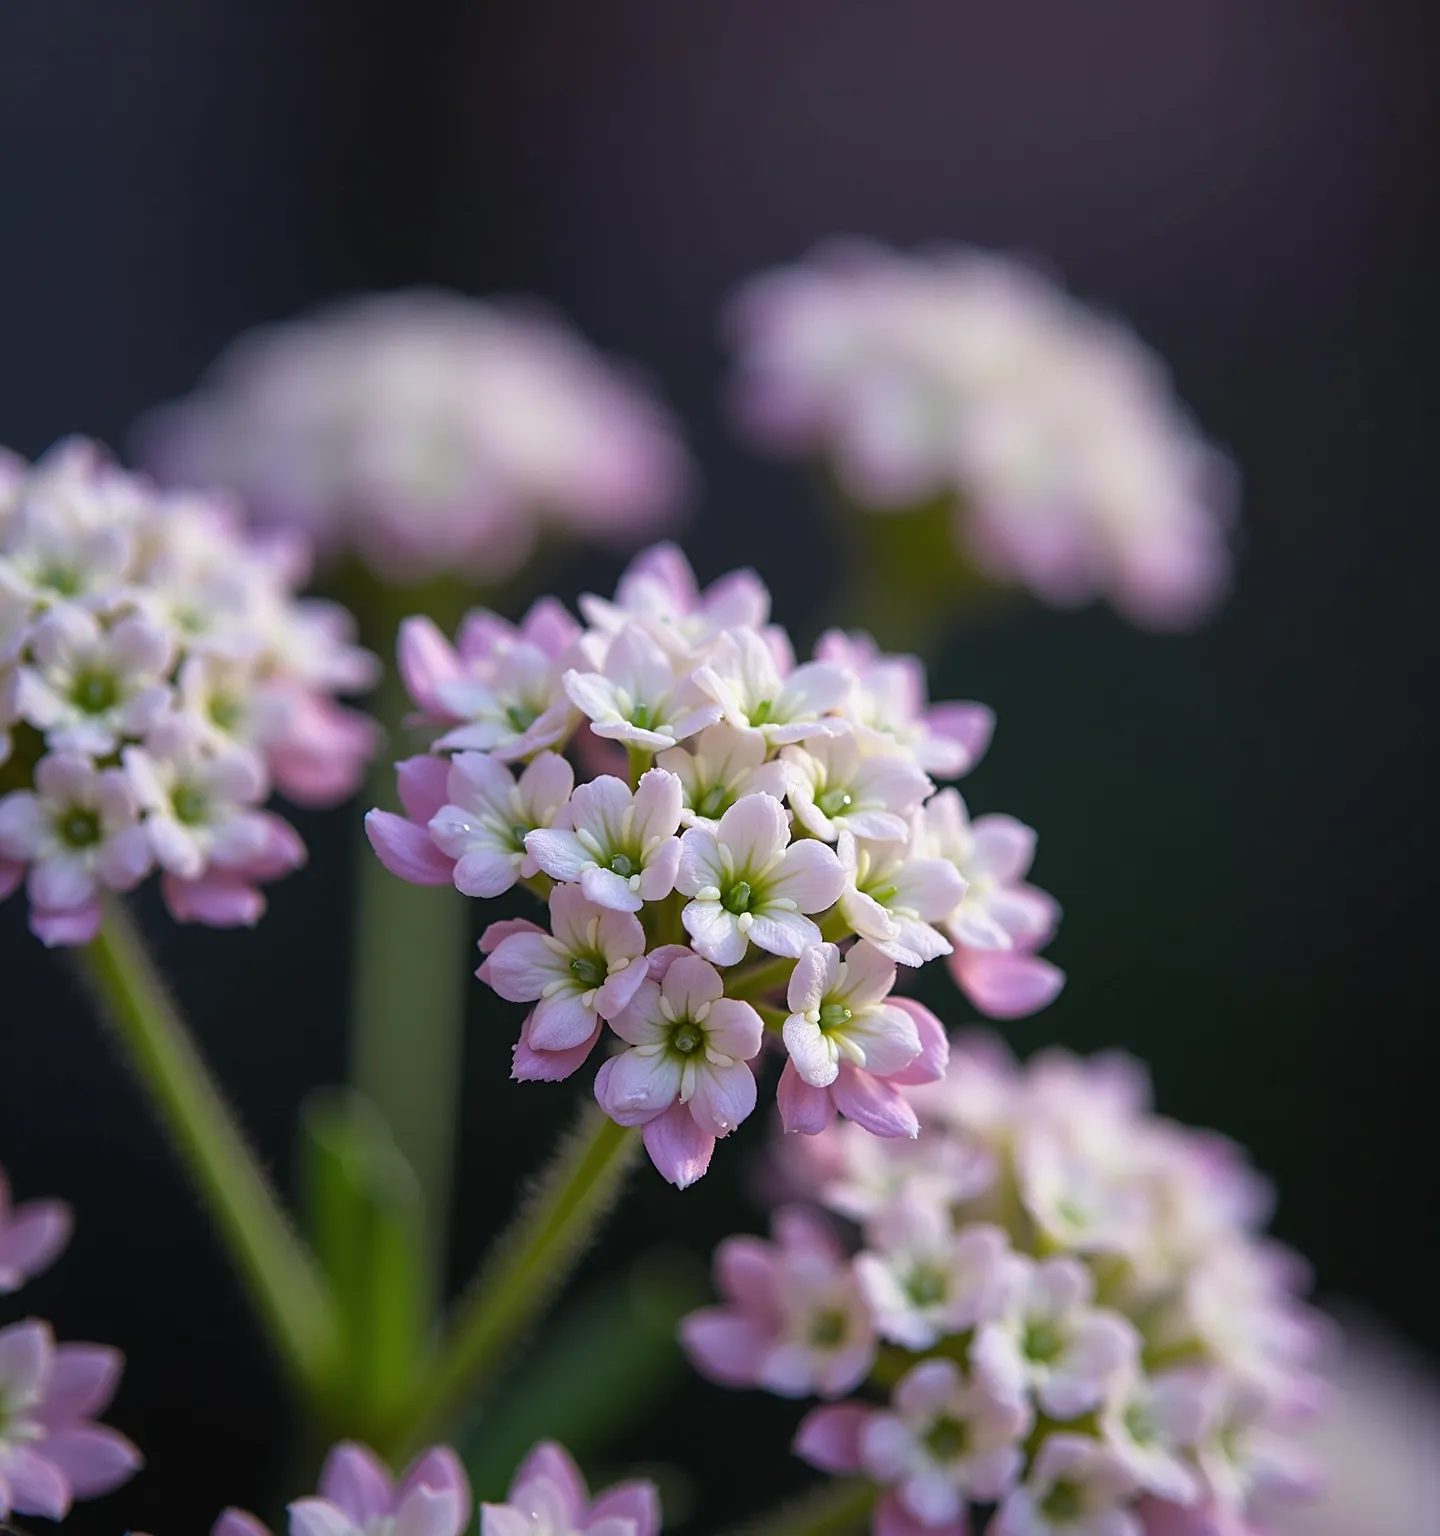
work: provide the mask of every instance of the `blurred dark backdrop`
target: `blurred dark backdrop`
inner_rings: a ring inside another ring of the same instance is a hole
[[[992,756],[966,786],[975,805],[1015,811],[1042,829],[1039,878],[1068,909],[1055,953],[1071,980],[1057,1007],[1006,1032],[1017,1045],[1127,1046],[1149,1061],[1164,1111],[1236,1135],[1281,1186],[1278,1232],[1313,1258],[1323,1294],[1357,1300],[1421,1346],[1439,1352],[1433,928],[1440,744],[1436,407],[1435,22],[1425,1],[1025,0],[1003,8],[957,0],[531,0],[527,5],[375,0],[8,0],[0,19],[0,439],[31,455],[72,429],[119,441],[142,407],[183,391],[232,333],[340,292],[418,281],[542,294],[598,341],[647,365],[688,421],[706,483],[687,543],[703,575],[750,561],[774,584],[780,617],[811,632],[836,573],[822,510],[803,472],[752,458],[724,430],[715,310],[735,280],[838,230],[908,242],[949,236],[1044,256],[1080,295],[1120,311],[1171,361],[1181,394],[1244,470],[1244,542],[1237,595],[1213,625],[1191,638],[1145,638],[1099,610],[1069,617],[1021,607],[989,628],[956,632],[936,664],[936,691],[991,701],[1002,723]],[[0,1154],[20,1194],[63,1193],[80,1215],[73,1252],[19,1302],[55,1319],[61,1335],[119,1342],[131,1359],[114,1417],[147,1451],[151,1469],[127,1491],[72,1517],[76,1531],[197,1532],[226,1501],[257,1502],[284,1468],[286,1428],[267,1359],[186,1186],[58,956],[40,950],[13,901],[0,914]],[[253,935],[155,930],[208,1051],[265,1154],[285,1177],[297,1100],[340,1072],[353,814],[300,817],[313,857]],[[517,1015],[475,988],[457,1270],[468,1268],[579,1092],[504,1082]],[[684,1465],[714,1523],[755,1507],[800,1476],[784,1450],[793,1409],[686,1381],[656,1424],[616,1451]],[[682,1196],[643,1176],[590,1273],[616,1268],[662,1233],[703,1253],[723,1231],[757,1224],[743,1150],[728,1147],[706,1182]],[[575,557],[561,583],[605,586],[616,568]]]

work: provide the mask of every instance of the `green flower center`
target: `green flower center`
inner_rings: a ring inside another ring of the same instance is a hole
[[[926,1435],[925,1443],[936,1460],[943,1462],[953,1461],[966,1453],[971,1439],[969,1425],[963,1421],[949,1416],[940,1416]]]
[[[847,1332],[847,1316],[838,1309],[827,1309],[817,1313],[812,1320],[808,1332],[808,1339],[811,1346],[818,1348],[834,1348],[842,1342]]]
[[[761,726],[772,722],[773,701],[767,699],[759,702],[750,712],[749,718],[752,726]]]
[[[922,1266],[911,1272],[905,1283],[905,1293],[916,1307],[934,1306],[944,1300],[949,1290],[946,1274],[938,1268]]]
[[[822,793],[816,800],[816,805],[825,816],[832,818],[849,808],[853,802],[853,797],[849,792],[841,788],[833,788]]]
[[[716,785],[703,793],[695,804],[694,809],[697,815],[710,819],[718,818],[727,807],[727,792],[724,785]]]
[[[509,830],[515,852],[525,852],[525,839],[531,829],[521,824],[517,823],[511,826]]]
[[[71,701],[81,710],[89,714],[100,714],[114,707],[119,698],[119,691],[115,676],[97,672],[80,673],[75,679],[71,691]]]
[[[842,1027],[853,1019],[853,1011],[847,1006],[837,1003],[826,1003],[819,1009],[819,1024],[822,1031],[827,1032]]]
[[[45,568],[38,576],[37,585],[66,597],[75,596],[81,588],[78,573],[71,568],[57,564]]]
[[[82,849],[95,846],[102,841],[102,829],[99,815],[96,811],[82,807],[71,807],[58,822],[57,831],[62,841],[72,849]]]
[[[732,885],[722,896],[721,903],[724,908],[733,914],[740,915],[749,911],[753,895],[752,888],[748,882],[741,880]]]
[[[232,698],[217,695],[212,697],[209,704],[209,715],[213,724],[223,732],[231,733],[240,725],[242,717],[242,708],[239,702]]]
[[[181,784],[172,793],[172,808],[175,819],[184,825],[191,826],[201,825],[210,818],[210,797],[202,786]]]
[[[505,708],[505,718],[513,730],[518,734],[523,734],[538,719],[540,711],[524,704],[513,704]]]
[[[630,715],[630,724],[645,731],[651,728],[653,717],[651,707],[642,701],[637,701],[632,708]]]
[[[607,978],[608,967],[602,958],[592,955],[577,955],[570,962],[571,971],[586,989],[598,988]]]
[[[609,869],[621,877],[627,879],[637,872],[636,864],[630,857],[623,853],[615,853],[609,861]]]
[[[1139,1444],[1149,1443],[1156,1437],[1157,1426],[1154,1417],[1145,1405],[1137,1403],[1127,1407],[1123,1415],[1123,1422],[1127,1432]]]
[[[680,1023],[673,1032],[671,1038],[672,1048],[686,1055],[693,1053],[702,1047],[705,1039],[703,1030],[691,1021]]]
[[[1075,1520],[1085,1513],[1085,1506],[1082,1486],[1074,1481],[1062,1479],[1054,1484],[1041,1502],[1040,1508],[1043,1514],[1052,1521],[1066,1521]]]

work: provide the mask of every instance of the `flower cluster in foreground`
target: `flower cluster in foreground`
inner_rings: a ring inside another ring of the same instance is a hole
[[[521,566],[543,528],[602,540],[636,542],[666,524],[689,479],[687,460],[669,418],[643,388],[597,354],[558,320],[531,304],[479,302],[436,290],[373,295],[244,336],[226,351],[192,397],[159,413],[142,432],[142,454],[167,484],[230,487],[263,521],[303,529],[326,555],[352,549],[386,581],[459,573],[501,582]]]
[[[1027,586],[1049,603],[1070,606],[1104,594],[1132,621],[1159,628],[1195,623],[1222,595],[1228,581],[1229,466],[1200,438],[1174,397],[1161,363],[1126,328],[1079,305],[1037,272],[1010,260],[959,247],[907,255],[856,242],[835,242],[794,267],[763,275],[741,291],[728,325],[737,351],[736,410],[753,436],[774,448],[824,457],[850,499],[880,513],[951,503],[955,543],[987,576]]]
[[[517,628],[484,611],[470,614],[453,646],[425,619],[402,625],[399,665],[416,706],[440,728],[433,751],[398,765],[404,816],[372,810],[366,824],[378,856],[401,877],[492,898],[521,882],[548,903],[548,926],[520,919],[493,923],[482,937],[480,977],[506,999],[533,1004],[513,1057],[516,1078],[558,1080],[579,1069],[608,1026],[618,1051],[599,1068],[595,1096],[618,1124],[642,1127],[652,1161],[681,1188],[706,1171],[715,1142],[751,1114],[758,1099],[754,1066],[768,1033],[788,1054],[777,1095],[787,1127],[813,1135],[840,1113],[881,1137],[914,1136],[917,1121],[901,1087],[940,1076],[948,1046],[930,1012],[893,991],[903,972],[947,955],[958,983],[984,1012],[1010,1017],[1044,1006],[1061,986],[1060,972],[1036,954],[1056,925],[1056,904],[1023,880],[1035,847],[1031,831],[1005,815],[970,820],[958,793],[934,783],[966,772],[986,746],[993,720],[982,705],[929,705],[918,660],[880,655],[864,636],[828,634],[812,660],[797,665],[784,630],[769,623],[769,593],[751,572],[732,573],[701,593],[678,550],[660,545],[635,561],[613,600],[583,597],[584,627],[554,601],[539,602]]]
[[[94,1344],[56,1344],[50,1324],[32,1318],[0,1328],[0,1521],[16,1513],[62,1520],[75,1499],[97,1498],[124,1483],[142,1465],[138,1451],[122,1434],[92,1420],[107,1407],[120,1378],[123,1360],[118,1350]],[[55,1200],[35,1200],[11,1208],[8,1182],[0,1169],[0,1291],[12,1292],[54,1262],[70,1237],[71,1219],[68,1207]]]
[[[103,890],[129,890],[158,868],[164,899],[174,917],[222,926],[253,923],[264,909],[258,886],[303,863],[305,848],[291,825],[261,808],[274,787],[298,803],[325,805],[353,793],[373,744],[369,719],[336,703],[335,694],[369,687],[377,664],[353,643],[351,619],[337,606],[295,597],[308,569],[306,551],[295,539],[258,540],[245,533],[231,507],[215,498],[164,494],[114,466],[91,444],[71,440],[29,468],[9,457],[0,466],[0,897],[27,883],[31,928],[48,944],[84,944],[98,931]]]
[[[778,1152],[788,1184],[860,1232],[859,1252],[848,1253],[827,1217],[804,1205],[777,1212],[773,1241],[731,1236],[716,1251],[716,1275],[725,1304],[690,1315],[681,1336],[697,1368],[723,1384],[834,1400],[803,1419],[794,1450],[824,1472],[866,1476],[882,1490],[873,1515],[876,1536],[962,1536],[974,1511],[993,1508],[987,1536],[1257,1536],[1271,1505],[1308,1492],[1314,1477],[1290,1436],[1320,1396],[1312,1370],[1322,1330],[1298,1297],[1306,1276],[1297,1258],[1259,1236],[1270,1194],[1233,1145],[1152,1116],[1143,1071],[1128,1059],[1045,1053],[1022,1070],[989,1038],[960,1038],[943,1080],[907,1091],[923,1126],[918,1142],[880,1142],[839,1126],[808,1142],[786,1137]]]
[[[316,1496],[295,1501],[289,1507],[288,1536],[459,1536],[471,1519],[471,1491],[466,1473],[452,1450],[435,1446],[417,1457],[398,1480],[392,1478],[378,1458],[362,1446],[347,1441],[332,1448],[323,1467]],[[482,1504],[480,1536],[659,1536],[660,1506],[653,1484],[640,1480],[619,1484],[592,1499],[582,1476],[567,1452],[555,1442],[541,1442],[531,1451],[514,1476],[505,1504]],[[266,1527],[246,1511],[228,1509],[217,1520],[211,1536],[270,1536]]]

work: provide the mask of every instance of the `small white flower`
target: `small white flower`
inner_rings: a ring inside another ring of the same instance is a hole
[[[1047,1416],[1065,1422],[1102,1405],[1139,1360],[1140,1340],[1133,1324],[1116,1312],[1094,1306],[1094,1278],[1079,1260],[1057,1256],[1040,1263],[1017,1258],[1015,1278],[1004,1314],[980,1327],[972,1347],[972,1364],[998,1392],[1023,1400],[1032,1391]]]
[[[1215,1381],[1201,1372],[1181,1369],[1150,1377],[1142,1370],[1134,1370],[1114,1398],[1101,1421],[1104,1439],[1129,1470],[1138,1485],[1153,1496],[1176,1504],[1191,1505],[1199,1498],[1201,1486],[1191,1453],[1213,1419],[1216,1405]]]
[[[764,793],[746,795],[724,813],[715,831],[696,826],[684,833],[675,888],[691,898],[681,916],[696,951],[716,965],[733,965],[742,960],[751,942],[773,954],[798,958],[806,948],[821,943],[820,929],[804,914],[823,911],[835,902],[844,886],[844,874],[831,848],[812,839],[791,843],[788,819],[780,801]]]
[[[1046,1438],[1034,1459],[1024,1484],[1010,1493],[1001,1506],[995,1521],[996,1536],[1143,1536],[1143,1524],[1137,1515],[1123,1506],[1131,1500],[1137,1486],[1123,1462],[1105,1443],[1078,1434],[1056,1433]]]
[[[914,1366],[894,1389],[890,1409],[872,1415],[862,1430],[860,1449],[863,1469],[878,1482],[894,1486],[900,1502],[913,1518],[924,1525],[949,1526],[960,1518],[967,1499],[982,1502],[998,1499],[1014,1481],[1024,1461],[1020,1442],[1032,1425],[1029,1408],[992,1396],[981,1382],[967,1382],[953,1360],[931,1359]]]
[[[862,939],[842,961],[837,945],[822,942],[801,955],[789,979],[787,999],[791,1011],[783,1027],[784,1045],[801,1077],[813,1086],[827,1087],[836,1080],[842,1058],[875,1076],[886,1077],[902,1070],[920,1054],[921,1042],[914,1020],[902,1009],[886,1003],[896,980],[895,963]]]
[[[723,707],[725,718],[736,728],[761,732],[773,746],[796,742],[815,736],[841,734],[849,730],[849,724],[835,713],[843,704],[852,685],[849,672],[829,663],[811,662],[792,669],[787,655],[782,666],[767,639],[751,629],[727,631],[716,643],[707,663],[697,668],[694,677],[701,689]]]
[[[165,708],[171,695],[166,679],[175,659],[173,634],[137,616],[127,617],[105,630],[89,611],[69,605],[45,613],[35,624],[30,639],[30,663],[19,670],[16,701],[19,714],[46,734],[51,747],[108,756],[124,738],[139,738]]]
[[[926,1350],[944,1336],[973,1328],[998,1315],[1009,1297],[1016,1260],[1006,1233],[996,1226],[975,1222],[956,1232],[945,1207],[918,1193],[902,1195],[872,1218],[866,1229],[867,1250],[855,1258],[856,1272],[882,1336],[911,1350]]]
[[[1015,1153],[1020,1196],[1029,1215],[1049,1242],[1057,1248],[1076,1253],[1134,1253],[1144,1244],[1148,1209],[1142,1188],[1122,1168],[1092,1157],[1079,1156],[1063,1137],[1042,1125],[1026,1131]]]
[[[910,818],[934,787],[910,756],[892,751],[868,750],[854,733],[845,736],[813,738],[807,745],[786,747],[781,755],[788,773],[788,799],[799,821],[815,836],[833,844],[842,831],[873,841],[895,841],[907,838]]]
[[[765,793],[783,801],[789,782],[785,766],[779,761],[766,761],[767,743],[760,733],[737,730],[727,723],[713,724],[688,741],[687,745],[662,752],[657,756],[655,765],[675,774],[681,781],[684,798],[683,825],[714,829],[725,810],[749,793]]]
[[[523,878],[534,876],[540,867],[524,841],[530,833],[553,825],[571,797],[574,770],[562,756],[543,751],[521,772],[518,781],[504,764],[482,753],[462,752],[451,758],[446,787],[448,802],[429,820],[428,827],[434,845],[455,861],[454,884],[466,896],[489,898],[499,895]]]
[[[0,801],[0,857],[30,862],[28,889],[32,904],[47,911],[68,911],[86,906],[95,900],[100,886],[127,891],[145,877],[151,866],[151,852],[135,795],[126,774],[118,768],[98,768],[79,754],[51,753],[35,767],[35,790],[16,790]]]
[[[953,911],[965,894],[964,880],[947,860],[915,854],[909,843],[861,842],[848,832],[840,833],[837,852],[848,879],[841,901],[841,911],[854,930],[899,963],[915,967],[951,951],[951,946],[934,925]]]
[[[558,665],[542,647],[520,638],[505,638],[496,643],[495,654],[481,675],[467,675],[438,682],[435,692],[446,708],[463,723],[443,734],[435,745],[442,750],[474,750],[492,753],[502,760],[523,759],[541,750],[558,748],[570,734],[578,714],[561,686]]]
[[[660,769],[647,770],[633,794],[621,780],[605,774],[579,786],[548,828],[528,832],[524,845],[539,867],[557,881],[579,882],[589,900],[618,911],[639,911],[646,901],[660,901],[674,889],[682,851],[678,832],[681,809],[681,788],[678,778]]]
[[[595,672],[566,671],[562,681],[570,699],[590,720],[594,734],[652,751],[667,749],[721,719],[721,707],[706,695],[688,673],[677,676],[670,659],[651,636],[636,626],[626,626],[608,643],[602,670]]]
[[[891,1206],[904,1193],[940,1207],[951,1207],[976,1199],[994,1186],[999,1163],[991,1151],[975,1143],[928,1132],[917,1139],[882,1139],[850,1121],[840,1121],[822,1138],[794,1138],[807,1147],[823,1141],[829,1160],[821,1175],[819,1194],[824,1206],[852,1220],[863,1223]],[[913,1088],[907,1094],[920,1097]]]

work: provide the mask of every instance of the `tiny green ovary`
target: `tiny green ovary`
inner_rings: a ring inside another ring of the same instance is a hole
[[[600,958],[592,956],[576,956],[570,960],[570,970],[586,989],[598,987],[604,982],[608,973],[607,966]]]
[[[939,1462],[953,1461],[964,1455],[969,1448],[971,1436],[969,1426],[964,1421],[948,1416],[941,1416],[934,1424],[925,1437],[926,1446]]]
[[[816,800],[817,808],[828,818],[833,818],[849,809],[853,803],[853,796],[845,789],[835,788],[824,792]]]
[[[119,700],[119,688],[113,675],[88,671],[77,676],[71,690],[71,701],[83,712],[94,715],[103,713],[116,705]]]
[[[82,807],[72,807],[57,822],[57,832],[61,840],[69,847],[78,850],[92,847],[102,842],[102,828],[98,812]]]
[[[753,894],[752,889],[748,882],[742,880],[735,883],[722,895],[721,904],[726,910],[735,915],[742,915],[750,910]]]

